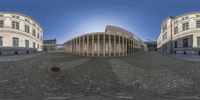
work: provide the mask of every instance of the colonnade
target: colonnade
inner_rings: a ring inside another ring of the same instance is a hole
[[[90,56],[123,56],[130,55],[134,54],[139,51],[140,44],[139,41],[135,40],[132,38],[121,36],[111,34],[101,33],[94,33],[92,34],[85,35],[78,37],[77,37],[69,41],[64,44],[67,52],[71,53],[75,55]]]

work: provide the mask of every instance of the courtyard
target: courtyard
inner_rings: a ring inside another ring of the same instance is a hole
[[[122,57],[89,57],[75,56],[65,53],[59,52],[61,53],[43,53],[36,55],[30,55],[24,59],[16,60],[14,57],[14,60],[8,60],[13,57],[8,57],[7,60],[1,60],[0,65],[0,100],[199,100],[200,92],[200,62],[196,61],[190,61],[169,55],[163,55],[155,52],[151,52]],[[59,67],[61,71],[55,72],[50,69],[54,67]]]

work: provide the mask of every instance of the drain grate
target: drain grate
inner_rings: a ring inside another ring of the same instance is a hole
[[[51,71],[55,72],[59,72],[60,70],[60,68],[58,67],[53,67],[52,66]]]

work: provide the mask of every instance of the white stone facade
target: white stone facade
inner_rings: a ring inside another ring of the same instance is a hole
[[[174,53],[193,54],[200,54],[200,12],[192,12],[194,13],[189,13],[185,14],[175,17],[169,17],[163,21],[162,25],[161,26],[161,32],[157,40],[157,47],[160,52],[165,53]]]
[[[33,19],[25,15],[17,13],[9,12],[0,12],[0,35],[1,41],[0,46],[1,50],[3,48],[26,48],[30,49],[32,48],[37,50],[38,51],[42,51],[43,45],[43,30],[39,23]],[[18,44],[17,42],[15,46],[13,42],[13,40],[14,42],[13,38],[17,38],[18,40]]]

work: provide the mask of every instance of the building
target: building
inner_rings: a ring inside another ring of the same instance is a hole
[[[44,40],[43,43],[43,50],[47,52],[54,51],[58,50],[57,49],[57,40],[55,39],[51,39],[53,40]]]
[[[85,34],[74,38],[64,43],[64,50],[75,55],[90,56],[122,56],[135,54],[141,52],[143,52],[147,50],[146,44],[140,39],[130,32],[124,29],[118,27],[112,26],[107,26],[105,32],[98,32]]]
[[[24,54],[35,53],[38,51],[42,51],[43,43],[43,30],[39,23],[30,17],[22,14],[11,12],[0,12],[0,55],[5,55],[20,54]]]
[[[194,13],[189,13],[185,14],[175,17],[169,17],[162,22],[161,28],[161,32],[157,40],[157,47],[159,52],[166,53],[171,53],[190,54],[200,54],[200,12],[192,12]]]
[[[148,51],[157,51],[157,42],[155,41],[146,41],[145,44],[147,45]]]

